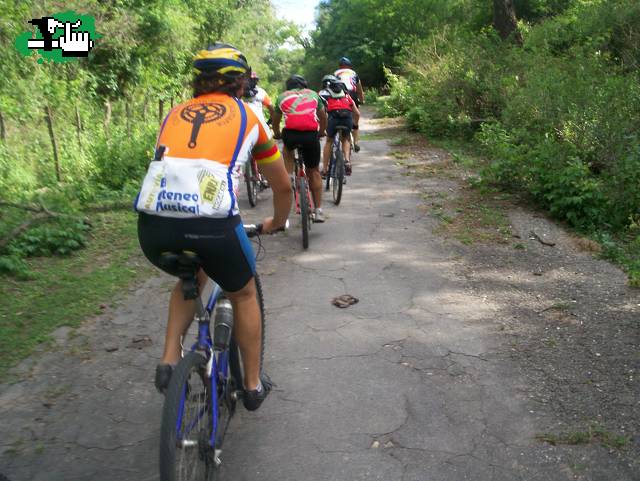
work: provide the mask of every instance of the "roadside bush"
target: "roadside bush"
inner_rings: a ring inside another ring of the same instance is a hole
[[[505,86],[502,76],[503,64],[511,54],[511,48],[503,45],[491,31],[474,35],[467,32],[446,28],[424,41],[417,41],[402,53],[403,65],[407,80],[399,79],[393,74],[387,71],[390,93],[390,101],[399,112],[405,114],[411,128],[430,136],[471,138],[483,122],[489,122],[499,117],[503,107]]]
[[[490,30],[473,33],[445,28],[425,41],[417,42],[404,52],[402,62],[405,79],[389,72],[390,106],[405,116],[410,127],[427,135],[440,138],[467,138],[477,142],[491,162],[482,174],[485,181],[530,193],[555,216],[583,230],[610,229],[616,233],[628,228],[630,218],[640,213],[640,76],[631,67],[640,57],[640,38],[632,27],[640,22],[640,4],[627,0],[588,4],[576,3],[562,15],[551,18],[531,27],[522,25],[526,44],[521,49],[504,43]]]
[[[52,223],[37,226],[30,229],[11,243],[8,250],[11,255],[18,257],[30,257],[58,255],[63,256],[68,254],[85,246],[85,233],[89,227],[80,219],[62,219]]]
[[[134,129],[131,135],[122,127],[113,130],[108,137],[102,137],[95,142],[92,153],[96,169],[94,176],[94,182],[114,190],[122,190],[129,182],[139,183],[146,171],[147,166],[153,155],[157,133],[157,126],[142,126]]]

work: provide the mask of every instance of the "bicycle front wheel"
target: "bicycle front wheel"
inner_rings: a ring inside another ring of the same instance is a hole
[[[334,172],[331,177],[332,183],[332,188],[333,200],[335,205],[339,205],[341,200],[342,193],[343,187],[343,181],[345,172],[344,163],[344,159],[342,149],[338,148],[336,151],[336,157],[335,161]]]
[[[310,217],[310,211],[308,186],[305,178],[298,178],[299,186],[299,197],[302,225],[302,240],[303,248],[307,249],[309,245]]]
[[[215,469],[215,454],[209,443],[212,431],[210,382],[205,375],[206,359],[200,354],[191,351],[176,366],[166,393],[162,416],[160,439],[160,481],[212,481]]]

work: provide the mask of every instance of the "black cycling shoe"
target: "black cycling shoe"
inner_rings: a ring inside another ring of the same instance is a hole
[[[345,162],[345,173],[348,177],[349,176],[352,174],[352,166],[350,160],[349,162]]]
[[[257,410],[268,395],[272,388],[273,384],[269,377],[265,373],[260,376],[262,387],[262,391],[252,390],[250,391],[246,390],[244,391],[243,400],[244,407],[249,411],[253,411]]]
[[[161,394],[165,394],[167,389],[173,372],[174,366],[167,364],[159,364],[156,366],[155,379],[154,383],[156,388]]]
[[[354,150],[356,153],[360,151],[360,146],[359,144],[355,144],[354,142]]]

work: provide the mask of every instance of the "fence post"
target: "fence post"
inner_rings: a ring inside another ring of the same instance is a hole
[[[61,175],[57,144],[54,132],[53,125],[52,111],[48,104],[45,108],[45,119],[47,123],[49,133],[52,146],[53,153],[55,166],[56,178],[58,182],[61,182]]]
[[[163,99],[159,99],[158,110],[158,123],[161,124],[163,120],[164,102],[164,100]]]
[[[2,141],[6,141],[6,131],[4,119],[1,110],[0,113],[0,138]]]
[[[125,101],[126,122],[126,127],[129,138],[131,135],[131,110],[130,99],[127,97]]]
[[[105,134],[108,134],[109,125],[110,125],[112,111],[112,107],[110,101],[107,99],[104,104],[105,106],[105,111],[104,128]]]
[[[144,96],[143,107],[142,115],[143,117],[143,121],[146,125],[147,118],[148,106],[148,96],[145,92]]]
[[[75,106],[76,128],[77,134],[77,138],[79,147],[82,147],[81,139],[82,123],[81,116],[78,104],[76,104]]]

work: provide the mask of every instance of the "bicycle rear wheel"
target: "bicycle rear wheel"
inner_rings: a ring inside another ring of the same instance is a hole
[[[251,207],[255,207],[257,204],[259,188],[258,173],[253,169],[253,164],[250,160],[246,165],[245,178],[249,203]]]
[[[160,435],[160,481],[213,481],[215,467],[215,454],[209,443],[212,427],[211,396],[209,380],[205,376],[206,359],[200,353],[190,352],[179,362],[174,371],[165,396]]]
[[[331,184],[331,180],[332,174],[335,164],[335,146],[332,146],[330,158],[326,176],[325,185],[325,191],[329,191]]]
[[[302,178],[298,178],[299,186],[299,198],[302,223],[302,240],[303,248],[307,249],[309,245],[309,233],[311,226],[310,217],[311,215],[309,201],[309,194],[306,179]]]
[[[334,169],[334,173],[331,177],[332,183],[332,189],[333,199],[335,206],[340,204],[343,188],[343,181],[345,172],[344,165],[344,159],[342,149],[338,148],[336,151],[336,156]]]

